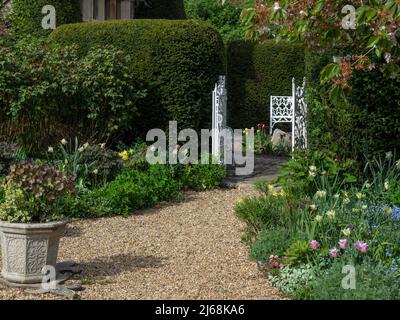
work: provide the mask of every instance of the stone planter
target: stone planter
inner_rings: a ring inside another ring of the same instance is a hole
[[[44,266],[51,265],[55,267],[58,253],[59,241],[67,223],[66,221],[55,222],[39,224],[34,224],[12,223],[0,221],[0,237],[2,252],[2,275],[5,280],[16,283],[25,284],[41,283],[43,278],[42,270]]]

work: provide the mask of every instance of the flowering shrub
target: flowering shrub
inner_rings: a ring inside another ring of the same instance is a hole
[[[41,165],[30,162],[24,162],[16,165],[12,165],[3,185],[5,192],[4,202],[0,204],[0,219],[11,222],[42,222],[60,219],[59,210],[59,201],[65,196],[74,192],[75,188],[75,176],[71,175],[67,175],[62,171],[51,165]]]

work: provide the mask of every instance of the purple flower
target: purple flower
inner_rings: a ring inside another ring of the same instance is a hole
[[[340,249],[345,250],[347,249],[347,240],[345,239],[340,239],[338,243],[338,244],[340,248]]]
[[[337,256],[338,258],[339,251],[335,248],[331,248],[333,249],[330,249],[329,253],[330,257],[336,258]]]
[[[316,240],[312,240],[310,243],[311,249],[314,250],[318,250],[319,246],[319,244]]]
[[[359,240],[355,243],[355,246],[356,250],[360,252],[365,253],[367,252],[369,248],[367,243]]]

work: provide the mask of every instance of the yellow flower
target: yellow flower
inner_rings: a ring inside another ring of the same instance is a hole
[[[93,172],[94,175],[97,175],[98,173],[98,169],[94,169]]]
[[[348,237],[351,233],[351,232],[350,228],[345,228],[347,229],[343,229],[342,232],[344,236]]]
[[[62,145],[66,145],[67,144],[67,140],[64,138],[60,141]]]
[[[326,194],[326,191],[322,190],[318,190],[316,193],[316,196],[319,198],[325,198]]]
[[[369,207],[367,205],[363,205],[361,208],[364,210],[365,210]]]
[[[48,153],[53,153],[54,151],[53,147],[49,146],[48,149]]]
[[[385,210],[384,208],[386,214],[388,215],[391,214],[392,211],[391,208],[387,207],[385,207]]]
[[[314,211],[316,210],[316,205],[315,204],[311,204],[310,207],[311,210]]]
[[[324,218],[320,215],[316,215],[318,216],[315,216],[315,220],[319,223],[321,223],[323,219]]]
[[[385,190],[389,190],[389,182],[387,179],[384,183],[384,186]]]
[[[272,194],[272,196],[277,197],[279,195],[275,190]]]
[[[346,196],[343,200],[344,204],[349,204],[350,203],[350,199],[347,197]]]
[[[241,198],[240,197],[237,201],[237,205],[239,205],[243,203],[243,199]]]
[[[268,186],[268,190],[271,191],[274,189],[274,186],[270,184]]]
[[[120,151],[119,156],[120,156],[122,160],[126,161],[129,160],[129,155],[128,151],[125,150],[121,152]]]
[[[280,193],[280,195],[284,197],[285,195],[286,197],[286,192],[283,190],[281,190]]]

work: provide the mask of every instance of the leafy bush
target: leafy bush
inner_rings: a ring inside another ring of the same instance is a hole
[[[271,95],[292,95],[292,78],[295,77],[298,82],[302,81],[304,74],[304,49],[300,46],[295,46],[291,44],[278,44],[272,41],[268,41],[264,44],[258,44],[254,42],[236,41],[229,44],[227,51],[227,71],[229,75],[228,88],[228,99],[230,102],[229,125],[234,128],[252,127],[261,122],[266,122],[269,118],[269,104]]]
[[[146,1],[141,1],[138,6],[135,10],[135,18],[140,19],[185,19],[186,17],[184,5],[184,0],[167,0],[169,1],[161,0],[148,0]]]
[[[342,284],[342,279],[346,276],[342,272],[343,263],[338,262],[325,272],[316,277],[312,283],[312,292],[310,298],[317,300],[327,299],[332,300],[361,300],[374,299],[385,300],[400,299],[400,277],[398,272],[391,272],[379,265],[373,265],[366,262],[360,265],[355,265],[356,277],[356,289],[343,289]]]
[[[343,183],[350,184],[357,181],[357,175],[354,174],[354,162],[350,160],[342,161],[332,158],[332,156],[326,153],[318,151],[311,151],[309,152],[302,152],[294,154],[294,158],[283,164],[279,173],[278,182],[281,185],[292,193],[299,194],[314,195],[318,187],[315,181],[319,177],[323,177],[332,184],[337,183],[337,188],[344,186]]]
[[[148,90],[147,99],[142,100],[138,106],[140,115],[136,128],[138,134],[142,134],[153,128],[166,128],[169,120],[177,120],[180,127],[197,129],[209,127],[211,111],[210,96],[219,75],[224,74],[224,49],[221,37],[215,30],[205,23],[191,21],[153,20],[142,20],[129,20],[111,21],[65,25],[58,28],[51,34],[52,41],[63,45],[78,44],[83,55],[93,46],[112,45],[124,51],[131,59],[128,73],[143,84]]]
[[[44,42],[30,39],[19,42],[15,46],[0,48],[0,59],[2,66],[0,70],[0,84],[1,136],[6,137],[15,137],[18,144],[29,153],[37,154],[62,138],[79,136],[86,140],[90,137],[98,140],[115,139],[131,132],[137,118],[136,101],[145,95],[136,77],[129,72],[130,58],[121,51],[111,48],[92,48],[80,58],[76,46],[49,46]]]
[[[13,33],[21,37],[28,35],[36,35],[34,36],[48,35],[51,30],[44,30],[42,27],[42,20],[44,16],[41,12],[43,7],[46,5],[51,5],[55,7],[56,11],[56,20],[57,26],[64,24],[72,23],[82,21],[79,1],[73,0],[33,0],[29,1],[21,0],[12,0],[12,14],[10,18]]]
[[[59,202],[65,195],[73,193],[75,189],[75,176],[71,175],[66,175],[55,167],[50,165],[38,165],[32,162],[25,162],[10,166],[10,171],[6,178],[4,186],[5,194],[5,198],[4,202],[0,204],[0,219],[11,222],[19,222],[23,223],[32,222],[46,222],[60,219]]]
[[[290,232],[284,228],[269,228],[271,229],[262,230],[252,245],[249,254],[252,259],[257,261],[268,262],[270,255],[276,255],[281,256],[284,252],[291,242]]]
[[[72,203],[72,207],[71,214],[81,216],[104,216],[114,214],[127,215],[135,210],[151,207],[161,201],[172,200],[176,199],[178,195],[178,184],[173,178],[173,173],[170,167],[161,165],[155,165],[150,167],[148,171],[143,172],[131,169],[127,169],[117,176],[116,179],[103,187],[92,192],[83,197],[78,203]],[[86,201],[90,204],[94,204],[94,209],[87,206]],[[83,204],[83,210],[79,207]]]
[[[225,176],[225,170],[224,166],[216,164],[200,164],[188,165],[180,165],[176,170],[176,176],[179,181],[184,189],[190,189],[199,191],[213,189],[217,188],[220,185],[221,181]]]
[[[23,150],[16,144],[11,142],[7,142],[3,141],[4,142],[0,142],[0,172],[4,174],[7,173],[8,170],[10,166],[13,162],[25,160],[26,156]]]
[[[240,16],[243,6],[241,5],[234,5],[228,2],[222,3],[220,1],[210,0],[185,0],[185,7],[188,19],[192,19],[201,20],[210,22],[220,33],[225,42],[236,40],[244,39],[244,32],[245,30],[240,21]]]

